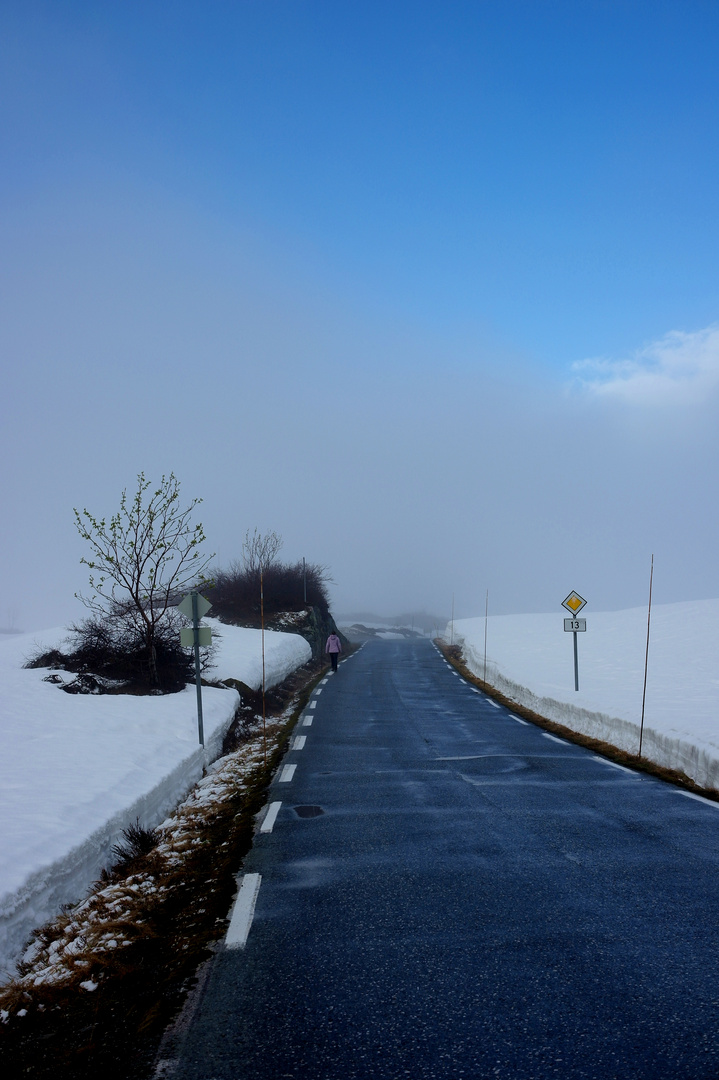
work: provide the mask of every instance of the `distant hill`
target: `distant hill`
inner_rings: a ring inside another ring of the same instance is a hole
[[[390,630],[394,628],[413,629],[424,634],[432,634],[443,629],[448,621],[448,617],[429,614],[424,611],[403,613],[392,617],[366,612],[349,613],[336,616],[337,625],[346,626],[360,624],[366,627],[383,628]]]

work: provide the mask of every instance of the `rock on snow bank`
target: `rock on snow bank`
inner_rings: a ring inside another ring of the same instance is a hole
[[[563,632],[563,613],[489,617],[487,680],[510,699],[573,730],[611,743],[634,754],[638,751],[646,642],[647,608],[636,608],[613,612],[582,611],[587,620],[587,632],[578,635],[580,691],[574,692],[572,634]],[[719,599],[653,606],[642,755],[663,766],[683,771],[699,785],[719,789],[719,662],[716,654],[719,637]],[[454,622],[454,642],[462,647],[469,668],[481,678],[484,664],[484,617]],[[448,625],[444,638],[449,641],[451,631]]]
[[[198,745],[195,685],[181,693],[159,697],[69,695],[45,680],[47,669],[26,670],[22,666],[30,655],[59,645],[68,631],[58,629],[37,634],[20,635],[0,642],[0,858],[0,967],[10,968],[34,928],[51,918],[63,904],[76,901],[97,877],[126,826],[138,819],[147,828],[160,823],[199,779],[205,766],[220,754],[223,737],[238,705],[237,691],[203,687],[204,751]],[[262,684],[260,631],[214,624],[220,632],[215,668],[207,674],[216,679],[235,678],[256,689]],[[266,683],[273,686],[310,659],[311,649],[299,635],[267,631],[265,637]]]

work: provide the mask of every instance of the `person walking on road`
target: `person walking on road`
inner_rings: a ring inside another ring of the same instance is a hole
[[[325,652],[329,654],[332,666],[332,671],[336,673],[338,666],[338,658],[339,654],[342,650],[341,642],[339,636],[334,632],[329,635],[327,640]]]

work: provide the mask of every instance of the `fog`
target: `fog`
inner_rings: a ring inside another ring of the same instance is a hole
[[[220,566],[238,557],[246,529],[275,530],[284,538],[283,558],[324,563],[331,574],[334,609],[385,614],[422,609],[448,618],[454,594],[456,618],[483,613],[486,588],[492,613],[555,611],[571,588],[581,592],[595,611],[645,603],[651,555],[655,556],[655,599],[658,603],[717,596],[717,381],[719,353],[712,327],[678,341],[636,342],[637,353],[548,369],[486,325],[436,323],[335,283],[313,263],[311,246],[233,226],[194,207],[139,191],[130,199],[127,185],[120,191],[75,188],[21,201],[4,217],[0,347],[3,359],[2,490],[3,518],[0,623],[29,631],[83,616],[74,594],[86,584],[82,542],[73,529],[73,506],[109,515],[141,469],[151,478],[174,471],[186,498],[203,498],[198,514]]]

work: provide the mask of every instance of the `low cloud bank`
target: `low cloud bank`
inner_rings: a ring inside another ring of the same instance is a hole
[[[572,365],[581,388],[596,396],[621,400],[631,404],[647,406],[689,404],[701,402],[719,386],[719,323],[692,333],[672,330],[663,337],[640,348],[627,358],[618,360],[602,358],[587,359]]]

